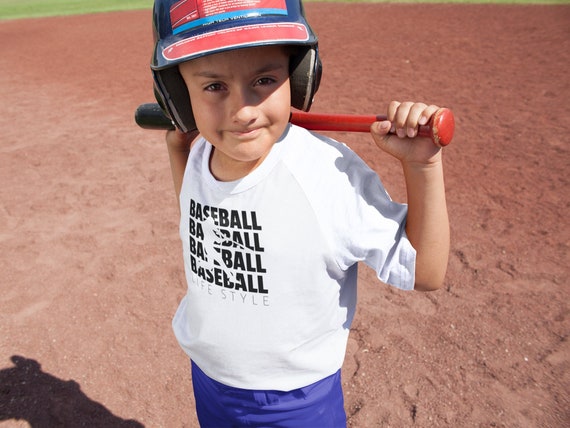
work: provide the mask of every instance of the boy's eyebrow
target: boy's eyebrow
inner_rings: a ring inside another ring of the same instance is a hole
[[[270,63],[265,65],[254,71],[254,75],[262,74],[286,68],[286,65],[281,63]],[[218,79],[226,77],[223,73],[219,73],[214,71],[206,70],[196,71],[193,76],[199,77],[203,77],[213,79]]]
[[[257,70],[256,74],[262,74],[268,72],[280,70],[284,68],[285,68],[285,64],[281,63],[269,63]]]

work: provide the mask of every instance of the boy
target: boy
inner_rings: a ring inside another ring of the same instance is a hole
[[[152,65],[157,94],[178,129],[167,133],[167,144],[181,215],[180,227],[188,289],[174,317],[173,326],[178,341],[192,361],[192,376],[199,424],[212,427],[239,426],[327,427],[346,426],[340,374],[356,302],[357,262],[362,261],[375,269],[380,280],[402,289],[435,290],[442,285],[447,264],[449,237],[441,152],[429,139],[416,138],[418,124],[425,124],[439,107],[416,103],[390,103],[387,121],[372,124],[371,134],[378,147],[401,160],[408,192],[408,206],[391,201],[376,174],[346,146],[288,123],[291,106],[307,111],[319,84],[321,68],[316,37],[305,20],[300,0],[215,1],[192,3],[187,1],[155,0],[154,15],[156,45]]]

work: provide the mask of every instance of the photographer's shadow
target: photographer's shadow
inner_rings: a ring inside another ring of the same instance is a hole
[[[12,356],[11,360],[16,366],[0,370],[0,422],[8,420],[23,420],[28,422],[32,428],[47,427],[113,427],[138,428],[145,427],[140,423],[133,420],[125,420],[114,415],[101,404],[90,399],[82,392],[79,384],[73,380],[67,381],[62,380],[42,371],[41,366],[37,361],[19,356]]]

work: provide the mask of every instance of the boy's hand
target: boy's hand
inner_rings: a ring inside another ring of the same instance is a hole
[[[189,152],[191,144],[198,135],[198,130],[186,133],[184,133],[178,129],[174,130],[168,130],[166,134],[166,140],[169,150],[172,150],[180,152]]]
[[[441,148],[436,146],[430,138],[417,137],[418,125],[424,125],[428,123],[432,115],[439,110],[439,106],[420,103],[392,101],[388,107],[387,120],[374,123],[371,128],[373,138],[378,147],[405,163],[429,164],[440,161]]]

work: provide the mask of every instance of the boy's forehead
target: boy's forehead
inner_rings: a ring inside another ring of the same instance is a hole
[[[184,62],[181,66],[187,68],[197,68],[201,66],[213,66],[217,64],[222,64],[230,66],[233,68],[243,68],[249,65],[253,62],[257,64],[280,64],[290,56],[291,50],[282,45],[272,45],[268,46],[251,47],[224,51],[210,54]]]

